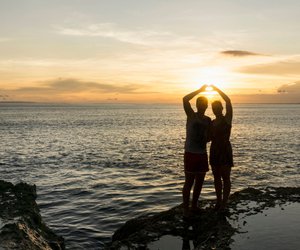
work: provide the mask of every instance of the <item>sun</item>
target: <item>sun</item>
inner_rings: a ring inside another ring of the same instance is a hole
[[[211,100],[215,99],[217,92],[213,90],[214,89],[210,86],[206,87],[206,88],[205,92],[201,93],[208,98],[210,100]]]
[[[208,85],[206,89],[206,91],[202,93],[205,96],[210,100],[218,99],[219,97],[216,91],[213,90],[209,85],[215,85],[216,86],[221,89],[226,91],[226,88],[230,73],[226,68],[217,66],[212,66],[208,67],[203,67],[197,70],[190,78],[192,81],[192,89],[196,89],[200,87],[204,84]]]

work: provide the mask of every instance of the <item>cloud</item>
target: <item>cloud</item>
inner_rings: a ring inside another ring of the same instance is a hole
[[[44,93],[71,93],[90,92],[94,91],[104,93],[137,93],[139,89],[143,88],[143,85],[136,84],[118,85],[99,83],[95,82],[83,81],[76,79],[64,79],[60,78],[40,83],[40,87],[22,87],[14,90],[14,92],[21,93],[29,93],[33,94]]]
[[[300,81],[297,81],[297,82],[290,84],[285,84],[279,87],[277,91],[278,93],[289,94],[300,94]],[[300,96],[299,97],[300,99]]]
[[[174,46],[190,44],[199,45],[199,41],[195,38],[190,36],[178,36],[167,31],[159,31],[139,29],[124,29],[120,27],[113,23],[101,23],[97,24],[92,24],[85,27],[75,28],[58,27],[56,30],[59,34],[71,36],[96,37],[109,38],[122,42],[138,45],[155,45]]]
[[[119,41],[128,43],[146,45],[151,41],[148,40],[156,41],[170,36],[169,32],[160,32],[141,30],[127,30],[121,29],[116,25],[112,23],[101,23],[99,24],[93,24],[83,28],[59,28],[58,32],[64,35],[75,36],[98,37],[111,38]]]
[[[292,94],[288,95],[282,94],[246,94],[244,95],[231,95],[231,99],[233,103],[298,103],[299,105],[300,95],[298,94]]]
[[[148,98],[159,99],[160,92],[154,92],[151,87],[141,84],[129,84],[101,83],[93,81],[88,81],[72,78],[59,78],[46,81],[32,83],[22,87],[7,89],[0,88],[0,93],[4,93],[9,95],[9,99],[13,101],[24,101],[47,102],[87,102],[126,101],[131,101],[138,100],[143,102],[149,100]],[[1,95],[0,100],[1,102]]]
[[[292,57],[288,57],[274,61],[246,66],[238,68],[237,71],[241,73],[252,74],[272,75],[281,76],[285,75],[286,76],[300,76],[300,59],[299,55],[296,55]]]
[[[295,103],[299,104],[300,102],[300,81],[296,82],[282,85],[277,88],[277,94],[276,92],[272,93],[264,93],[260,90],[259,89],[257,93],[246,94],[248,93],[239,94],[237,93],[230,95],[233,102],[238,103]]]
[[[279,75],[278,76],[286,75],[290,75],[299,76],[300,74],[300,61],[296,60],[287,60],[285,61],[280,61],[269,63],[259,64],[242,67],[237,70],[237,71],[241,73],[254,74]]]
[[[220,54],[227,56],[239,57],[254,56],[262,56],[262,54],[257,53],[248,51],[238,50],[227,50],[225,51],[221,51]]]
[[[5,100],[9,99],[9,95],[4,94],[0,94],[0,100],[3,101],[7,101]]]

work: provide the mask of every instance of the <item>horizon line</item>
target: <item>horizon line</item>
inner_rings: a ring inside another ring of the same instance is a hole
[[[144,102],[146,103],[140,102],[47,102],[27,101],[0,101],[0,103],[7,104],[55,104],[74,105],[86,105],[105,104],[113,104],[122,105],[126,104],[145,105],[151,105],[155,104],[160,105],[177,105],[182,103],[180,102]],[[300,102],[231,102],[234,104],[300,104]]]

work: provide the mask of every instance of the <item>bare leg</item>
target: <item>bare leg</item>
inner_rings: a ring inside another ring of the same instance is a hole
[[[205,171],[204,173],[202,173],[196,174],[195,179],[195,183],[193,191],[192,208],[193,209],[197,209],[197,205],[198,201],[202,188],[206,173]]]
[[[189,211],[189,206],[190,192],[194,182],[195,176],[195,174],[189,173],[185,173],[185,181],[182,192],[183,196],[183,207],[184,211],[183,212],[185,216],[187,216]]]
[[[222,186],[221,171],[220,167],[213,166],[212,169],[213,169],[214,181],[214,185],[217,198],[216,209],[217,209],[221,206],[222,202]]]
[[[221,169],[221,173],[223,181],[223,185],[224,185],[223,190],[223,194],[222,207],[220,208],[225,208],[230,194],[231,188],[231,181],[230,179],[231,167],[222,167]]]

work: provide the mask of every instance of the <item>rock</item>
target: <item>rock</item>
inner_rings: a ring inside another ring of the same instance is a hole
[[[247,188],[231,195],[227,210],[222,212],[217,212],[213,210],[214,201],[204,200],[200,205],[203,209],[201,213],[193,216],[187,220],[182,217],[182,205],[177,206],[169,210],[153,214],[146,214],[128,221],[113,234],[112,241],[106,248],[111,249],[149,249],[152,243],[168,236],[173,236],[174,240],[182,239],[182,249],[190,249],[190,242],[193,242],[193,249],[229,249],[232,242],[232,236],[237,233],[241,233],[239,226],[239,220],[241,226],[245,225],[247,216],[263,212],[263,210],[277,205],[281,206],[289,202],[300,202],[300,188],[283,187],[277,188],[269,187],[263,190],[251,188]],[[168,237],[170,243],[172,237]]]
[[[53,232],[43,223],[41,216],[39,213],[39,209],[35,201],[37,197],[35,185],[29,185],[25,183],[21,183],[14,185],[11,183],[0,180],[0,249],[37,250],[43,249],[52,250],[50,249],[60,250],[65,249],[64,244],[64,239]]]

